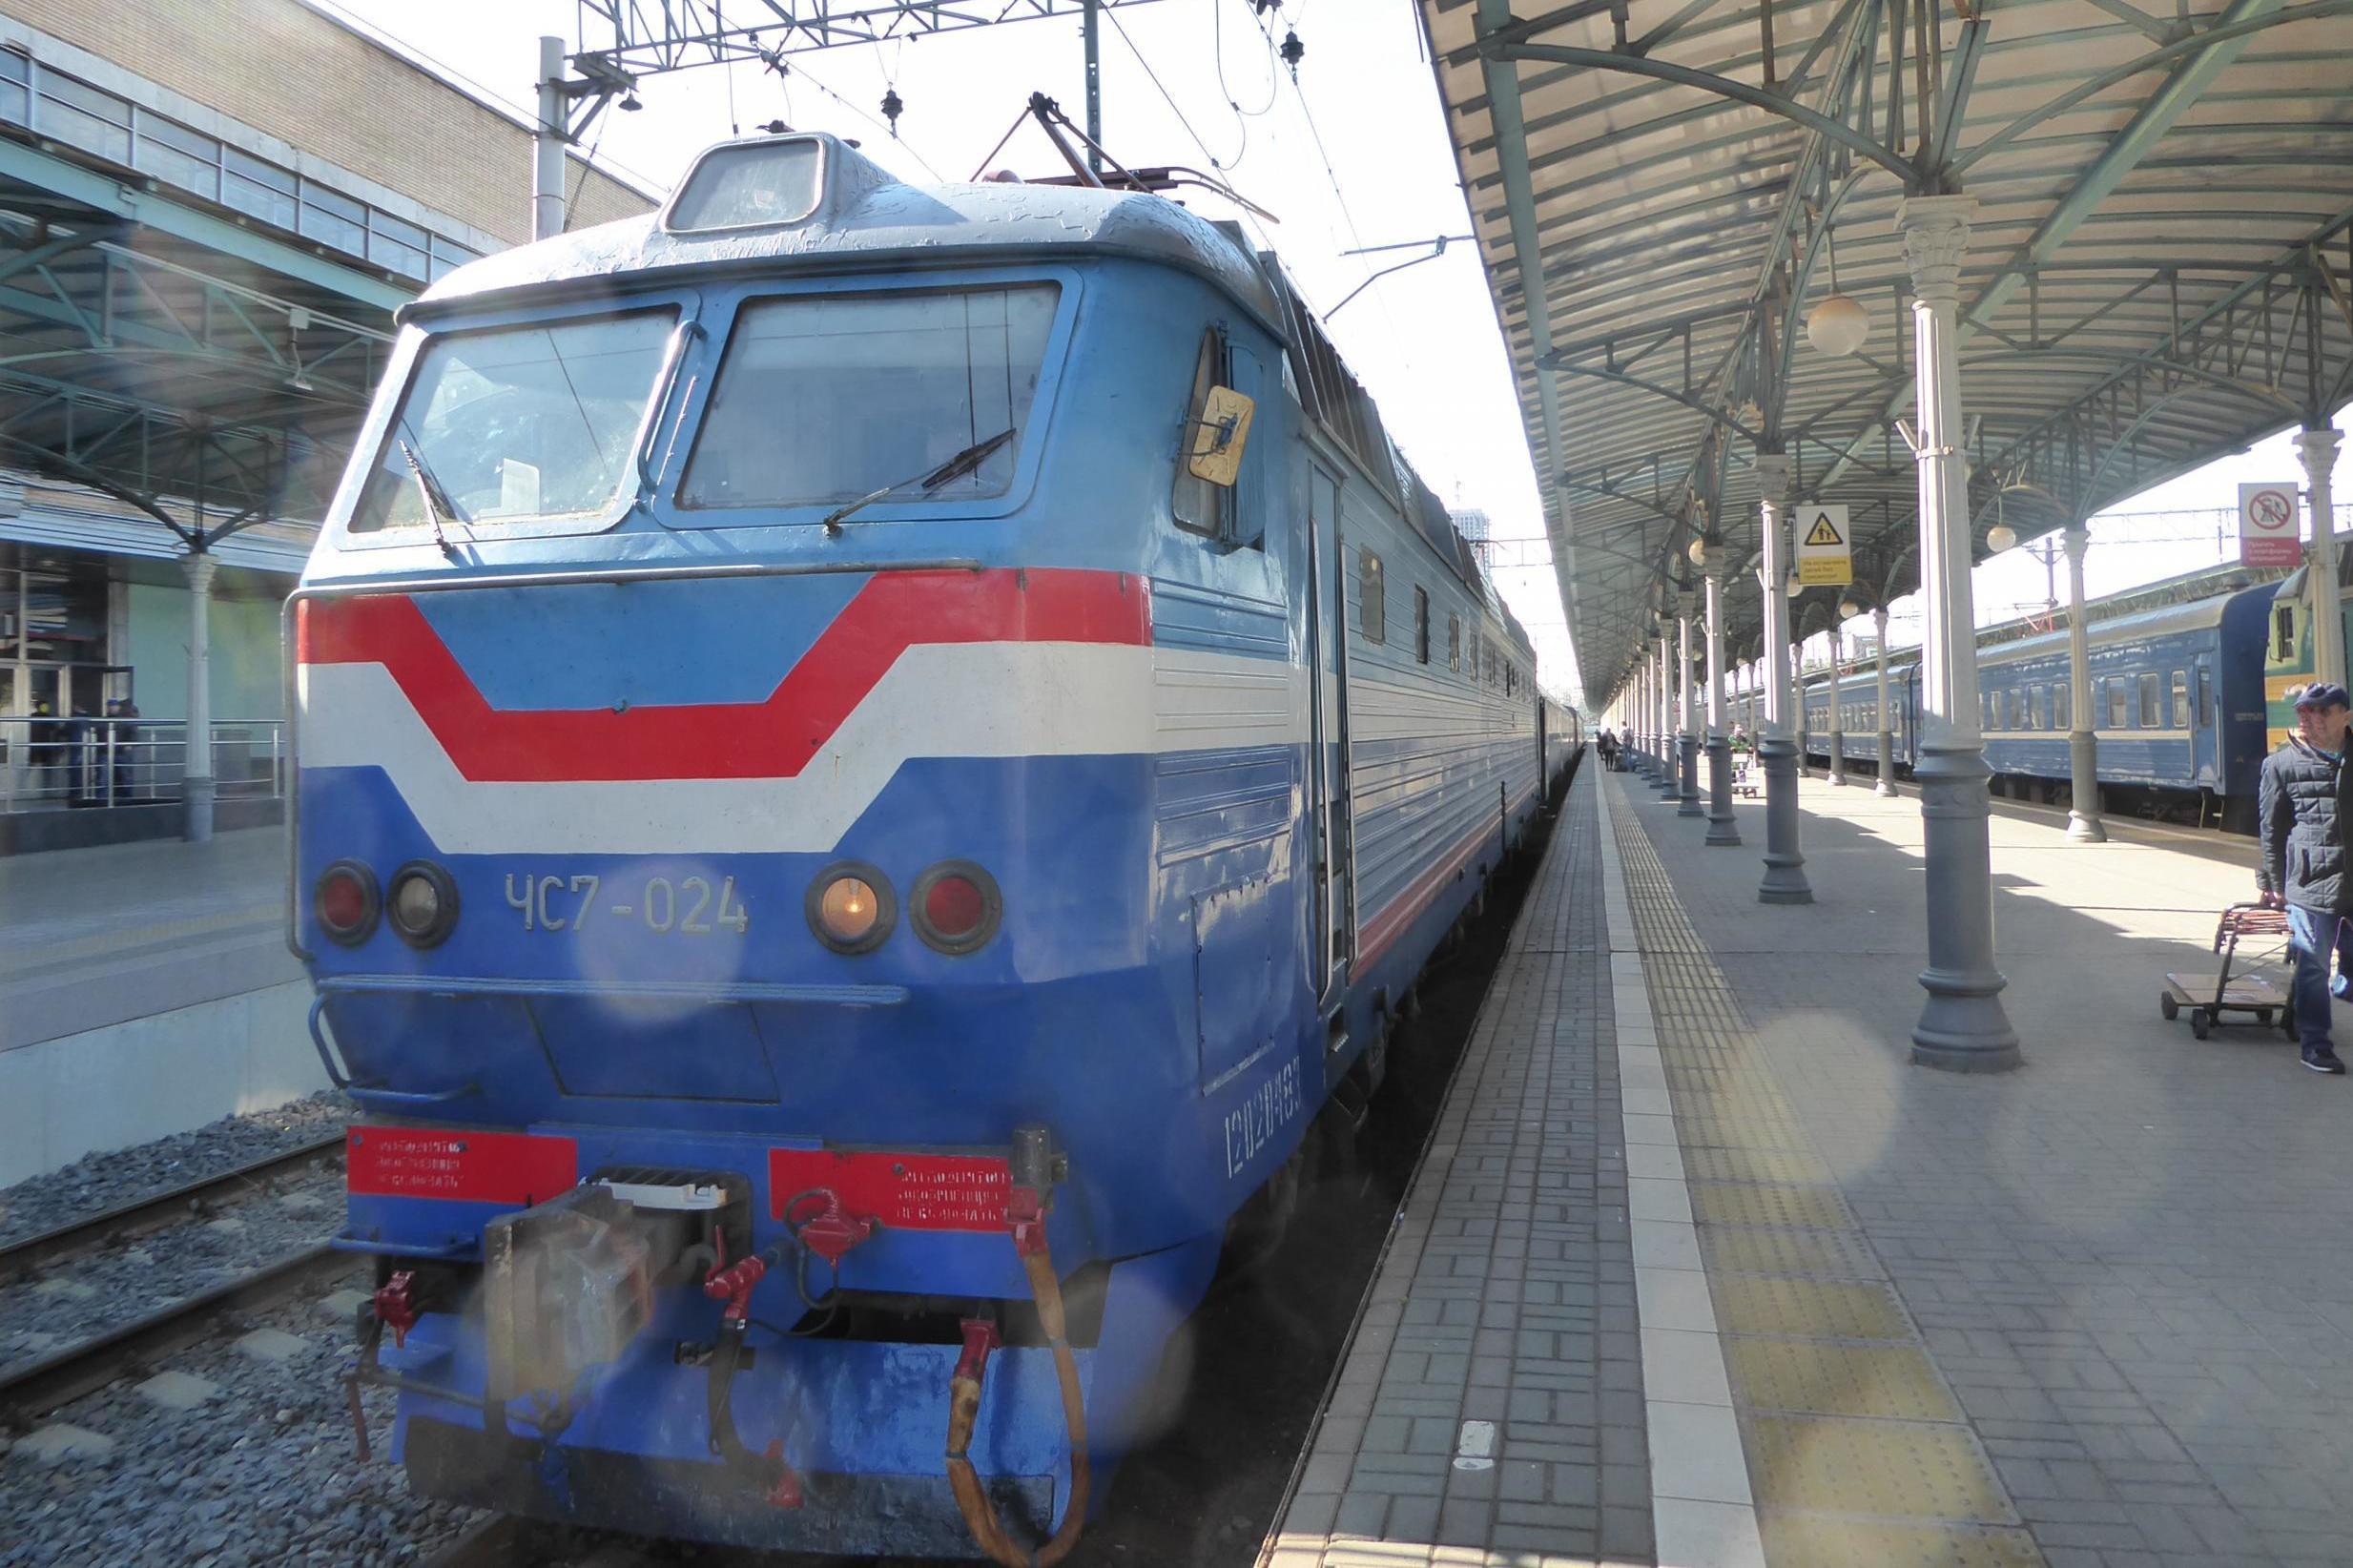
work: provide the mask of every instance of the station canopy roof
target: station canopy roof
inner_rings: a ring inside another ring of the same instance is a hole
[[[1906,435],[1912,396],[1909,282],[1897,212],[1907,196],[1964,194],[1976,201],[1960,290],[1961,392],[1977,549],[1997,521],[2028,539],[2294,423],[2318,424],[2353,391],[2353,0],[1421,0],[1450,134],[1517,383],[1567,616],[1588,699],[1605,703],[1634,670],[1667,588],[1697,582],[1689,543],[1712,534],[1738,573],[1725,591],[1726,638],[1737,658],[1760,646],[1758,449],[1787,452],[1795,500],[1849,506],[1860,606],[1902,596],[1916,586],[1916,477]],[[1807,318],[1835,291],[1863,307],[1869,328],[1858,352],[1834,357],[1808,342]],[[1794,611],[1800,634],[1828,624],[1843,591],[1812,588]]]

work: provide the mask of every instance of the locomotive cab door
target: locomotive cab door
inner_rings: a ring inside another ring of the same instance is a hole
[[[1320,938],[1313,976],[1327,1016],[1344,989],[1354,944],[1352,865],[1347,727],[1346,613],[1338,533],[1339,481],[1321,465],[1311,465],[1309,626],[1311,668],[1310,673],[1311,724],[1309,805],[1314,867],[1312,876],[1313,929]]]

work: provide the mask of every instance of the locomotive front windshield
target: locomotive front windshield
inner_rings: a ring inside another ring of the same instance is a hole
[[[633,453],[647,403],[653,392],[676,313],[667,309],[439,336],[423,351],[381,454],[355,508],[350,530],[362,533],[447,523],[511,522],[601,512],[612,503]]]
[[[677,501],[685,508],[816,505],[855,500],[903,482],[905,500],[966,499],[1002,495],[1010,488],[1027,429],[1061,292],[1053,283],[876,294],[817,294],[748,301],[740,311]],[[922,478],[937,466],[993,441],[983,460]]]

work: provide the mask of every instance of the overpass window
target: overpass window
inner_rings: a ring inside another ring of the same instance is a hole
[[[221,147],[217,141],[162,117],[143,112],[138,114],[134,167],[216,200],[219,195]]]
[[[40,80],[40,100],[36,110],[36,130],[122,165],[131,163],[131,107],[127,101],[59,73],[44,71]]]
[[[21,125],[29,120],[31,62],[28,56],[11,51],[0,51],[0,118]]]
[[[437,234],[430,236],[430,278],[437,280],[458,267],[479,258],[479,254]]]
[[[277,226],[293,231],[298,225],[298,180],[290,171],[230,147],[225,149],[221,200],[227,205]]]
[[[1372,644],[1385,643],[1385,579],[1381,558],[1369,548],[1360,552],[1360,629],[1365,641]]]
[[[378,211],[369,210],[370,232],[367,254],[369,259],[376,264],[413,278],[423,279],[427,274],[427,236],[424,230]]]
[[[2155,671],[2140,673],[2137,678],[2137,707],[2139,727],[2146,729],[2162,728],[2163,722],[2159,678]]]
[[[323,242],[353,255],[366,254],[366,206],[306,178],[302,183],[302,199],[299,228],[303,237]]]
[[[1414,589],[1414,630],[1416,661],[1425,665],[1430,662],[1431,650],[1430,608],[1426,590],[1419,586]]]

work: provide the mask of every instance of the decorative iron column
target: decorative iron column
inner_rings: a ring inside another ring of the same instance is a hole
[[[1827,742],[1829,756],[1827,781],[1831,786],[1842,787],[1847,783],[1844,751],[1843,713],[1843,629],[1834,623],[1830,631],[1830,655],[1827,710],[1828,736]]]
[[[1877,641],[1876,678],[1877,776],[1873,794],[1882,796],[1896,795],[1893,778],[1894,759],[1889,639],[1889,610],[1882,605],[1874,609],[1874,623]]]
[[[1759,452],[1755,459],[1762,502],[1764,623],[1765,724],[1757,748],[1765,776],[1767,843],[1759,897],[1764,903],[1810,904],[1813,895],[1803,870],[1798,814],[1798,757],[1791,714],[1791,663],[1793,651],[1789,639],[1787,502],[1790,464],[1786,454]]]
[[[1707,678],[1705,720],[1709,788],[1705,844],[1737,846],[1741,843],[1732,808],[1731,755],[1725,719],[1726,696],[1722,605],[1724,549],[1720,546],[1710,550],[1703,581],[1703,604]]]
[[[189,842],[208,842],[214,834],[216,787],[210,736],[209,598],[217,563],[209,551],[199,548],[181,560],[190,591],[186,737],[183,749],[183,838]],[[196,514],[198,527],[202,526],[203,515],[200,505]]]
[[[1659,704],[1660,767],[1656,783],[1662,796],[1673,800],[1680,793],[1678,755],[1678,728],[1676,714],[1676,686],[1673,674],[1674,651],[1669,630],[1669,617],[1661,614],[1656,657],[1660,682],[1658,691]]]
[[[2068,624],[2070,716],[2071,804],[2067,839],[2072,842],[2097,843],[2106,841],[2097,776],[2094,706],[2088,662],[2088,636],[2084,602],[2084,562],[2089,541],[2087,526],[2079,518],[2063,530],[2062,538],[2068,562],[2069,620]]]
[[[1983,754],[1971,570],[1972,563],[1955,331],[1960,266],[1968,243],[1973,197],[1946,196],[1907,198],[1897,215],[1912,281],[1916,380],[1919,558],[1926,622],[1921,655],[1920,739],[1916,768],[1924,818],[1929,965],[1920,978],[1929,998],[1912,1034],[1914,1063],[1951,1071],[1996,1071],[2019,1064],[2019,1043],[1998,998],[2007,981],[1994,965],[1994,924],[1990,870],[1990,772]]]
[[[2306,476],[2311,523],[2310,569],[2314,609],[2313,644],[2316,679],[2343,686],[2346,678],[2346,657],[2339,600],[2339,565],[2333,526],[2332,472],[2340,443],[2340,433],[2323,423],[2315,423],[2299,432],[2299,444]]]
[[[1700,803],[1697,777],[1698,736],[1695,731],[1693,707],[1691,596],[1687,589],[1677,589],[1677,669],[1676,692],[1678,732],[1679,817],[1702,817],[1705,815]]]

